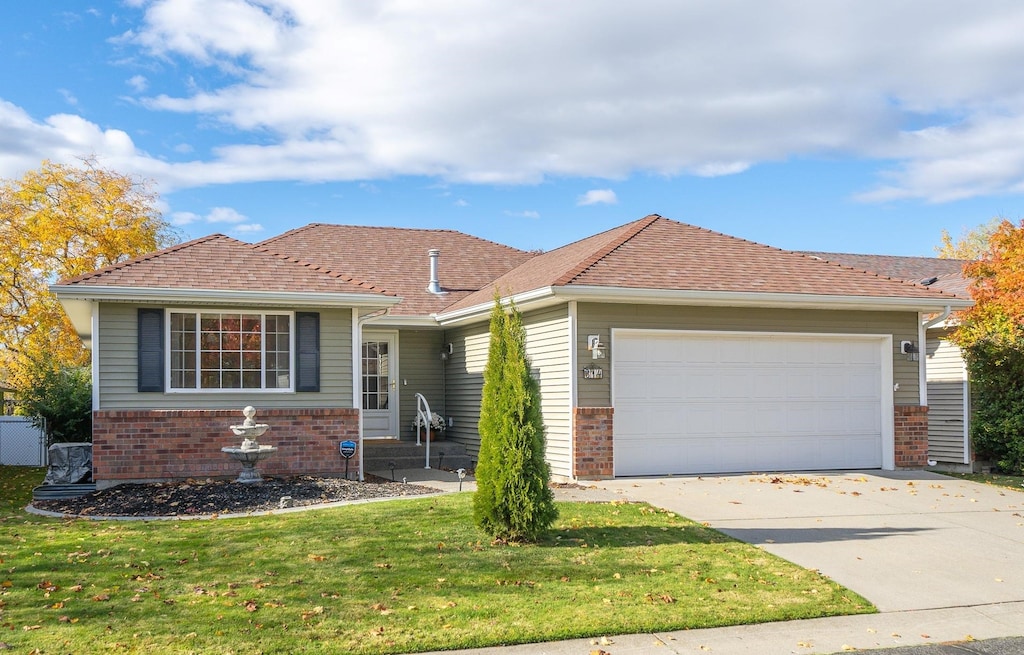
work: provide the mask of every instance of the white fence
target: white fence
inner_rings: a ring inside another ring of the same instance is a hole
[[[45,466],[47,459],[44,430],[33,426],[30,418],[18,416],[0,416],[0,465]]]

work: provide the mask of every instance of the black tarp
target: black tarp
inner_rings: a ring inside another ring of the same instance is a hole
[[[48,448],[49,466],[43,484],[74,484],[91,482],[92,474],[92,444],[84,442],[74,442],[70,443],[55,443]]]

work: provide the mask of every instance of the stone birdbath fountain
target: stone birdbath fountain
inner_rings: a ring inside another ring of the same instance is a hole
[[[224,447],[220,450],[242,464],[242,470],[236,481],[242,483],[252,483],[261,482],[262,478],[256,468],[258,462],[267,458],[277,450],[275,446],[261,445],[256,440],[269,429],[269,424],[257,424],[254,419],[256,412],[255,407],[248,406],[243,409],[244,420],[241,425],[230,425],[234,435],[244,437],[240,447]]]

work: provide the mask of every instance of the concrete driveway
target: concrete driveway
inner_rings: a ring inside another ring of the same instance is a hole
[[[869,599],[883,612],[971,606],[1024,600],[1024,492],[967,482],[921,471],[897,472],[861,472],[733,475],[723,476],[619,479],[595,483],[628,499],[645,501],[699,521],[802,566],[816,570]]]

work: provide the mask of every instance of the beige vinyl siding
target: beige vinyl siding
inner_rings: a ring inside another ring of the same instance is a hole
[[[947,334],[942,330],[929,330],[927,344],[927,385],[929,409],[928,421],[929,429],[929,458],[941,462],[965,464],[966,422],[967,377],[961,350],[947,339]]]
[[[445,343],[453,343],[453,353],[445,364],[446,409],[448,415],[455,423],[448,431],[445,439],[452,439],[466,445],[467,451],[474,459],[478,457],[479,449],[478,423],[484,370],[486,366],[489,343],[489,326],[487,321],[447,330],[444,337]]]
[[[549,309],[524,313],[523,320],[526,336],[526,345],[534,377],[539,382],[542,397],[541,408],[545,427],[546,447],[546,457],[553,475],[568,477],[573,476],[571,427],[572,421],[568,312],[566,304]]]
[[[587,334],[598,334],[603,342],[609,342],[612,328],[729,331],[786,332],[893,335],[893,379],[900,387],[894,394],[894,404],[920,404],[920,383],[918,362],[909,360],[898,352],[900,340],[918,341],[918,314],[911,312],[876,312],[707,307],[579,303],[576,336],[577,357],[581,363],[594,364],[604,369],[603,379],[597,380],[580,378],[578,382],[578,405],[582,407],[602,407],[611,405],[611,349],[616,346],[611,342],[605,360],[592,361],[586,342]]]
[[[399,334],[399,405],[400,409],[399,426],[399,436],[404,439],[412,438],[413,434],[412,425],[416,410],[416,393],[423,394],[432,411],[447,417],[444,394],[444,363],[440,358],[444,334],[439,328],[434,330],[401,330]]]
[[[257,408],[318,407],[352,407],[352,321],[350,309],[327,309],[320,311],[321,371],[321,392],[286,393],[254,391],[205,393],[201,392],[141,393],[137,392],[137,310],[141,305],[122,303],[101,303],[99,307],[99,401],[101,409],[227,409],[252,405]],[[218,306],[214,309],[253,309],[252,307]],[[291,308],[274,308],[287,311]]]
[[[571,409],[570,366],[568,346],[568,308],[564,306],[524,313],[523,319],[532,371],[541,386],[543,416],[546,430],[547,454],[554,475],[571,476]],[[447,411],[455,422],[447,437],[465,444],[469,453],[475,458],[479,452],[478,422],[484,369],[486,365],[489,345],[489,323],[482,322],[446,331],[445,341],[453,343],[453,354],[446,365]]]

